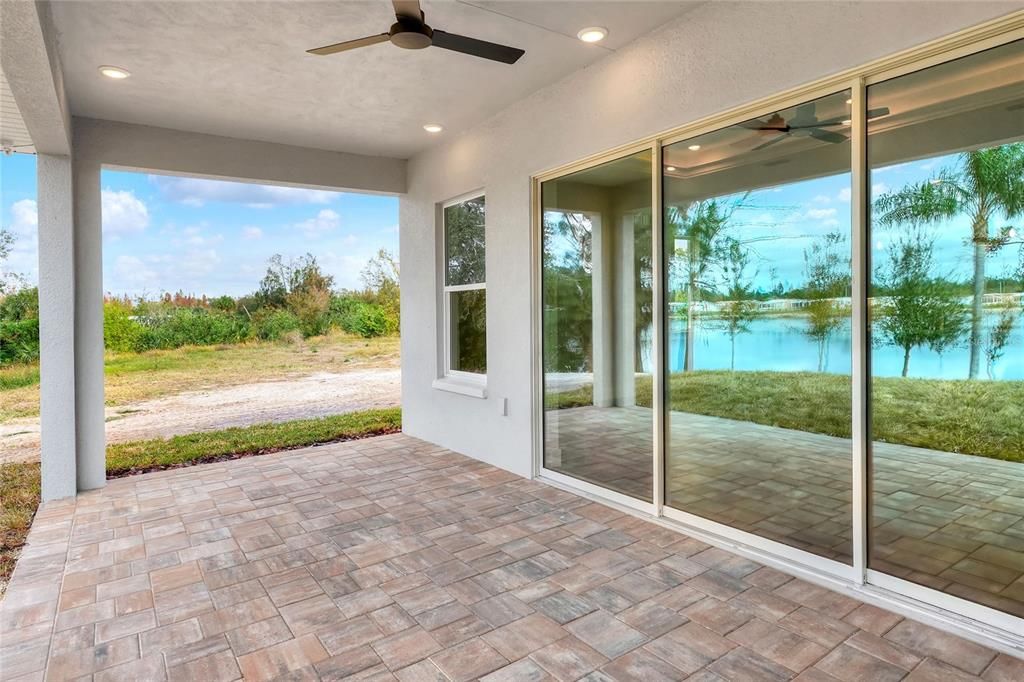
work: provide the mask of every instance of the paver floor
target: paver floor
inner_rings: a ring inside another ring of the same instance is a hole
[[[43,504],[0,611],[0,676],[4,679],[150,680],[320,679],[439,680],[769,680],[1024,679],[1024,662],[776,571],[634,516],[402,435],[395,435],[121,479],[75,500]]]
[[[871,567],[1024,618],[1024,464],[886,443],[873,444]],[[850,564],[852,525],[852,444],[847,439],[720,418],[672,411],[666,470],[666,501],[670,506],[832,559]],[[652,425],[650,409],[581,407],[546,413],[548,452],[557,452],[556,470],[638,497],[651,496]]]

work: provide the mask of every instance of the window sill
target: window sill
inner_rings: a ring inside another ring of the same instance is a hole
[[[432,388],[480,399],[484,399],[487,397],[486,384],[486,378],[482,376],[479,381],[461,379],[450,376],[436,379],[432,383]]]

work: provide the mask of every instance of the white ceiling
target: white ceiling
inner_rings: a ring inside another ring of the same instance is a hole
[[[53,2],[53,15],[65,80],[73,115],[342,151],[406,158],[439,140],[421,129],[426,122],[444,124],[442,139],[477,123],[524,96],[579,69],[699,4],[695,2],[638,2],[422,1],[428,24],[435,28],[523,48],[527,54],[512,67],[436,48],[417,51],[402,50],[386,43],[328,57],[308,56],[305,49],[386,31],[395,18],[389,0],[330,2],[175,2],[100,2],[76,0]],[[574,37],[579,29],[593,24],[609,28],[609,37],[599,46],[584,44]],[[133,73],[126,81],[113,81],[99,76],[98,65],[118,65]]]

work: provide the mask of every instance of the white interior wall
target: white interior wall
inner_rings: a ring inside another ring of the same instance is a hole
[[[410,160],[407,193],[401,200],[403,428],[408,433],[523,475],[531,476],[530,183],[531,175],[875,59],[1023,7],[1022,2],[834,2],[744,3],[718,2],[705,4],[600,61],[524,99],[471,130]],[[442,391],[430,387],[437,374],[437,348],[423,340],[437,339],[435,204],[482,186],[487,195],[488,389],[486,400]],[[500,407],[508,400],[507,417]]]

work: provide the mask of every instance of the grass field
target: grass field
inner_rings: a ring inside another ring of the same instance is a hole
[[[873,380],[872,435],[874,440],[1020,462],[1024,462],[1024,381],[953,381],[901,378],[881,378]],[[671,409],[841,437],[851,436],[850,378],[838,375],[811,373],[699,371],[672,375],[669,384]],[[593,404],[590,386],[545,396],[548,408],[562,408]],[[640,378],[637,384],[638,404],[650,407],[651,378]]]
[[[274,452],[325,443],[351,440],[401,431],[401,408],[391,408],[349,413],[325,418],[260,425],[153,440],[123,443],[110,446],[107,451],[107,477],[115,477]],[[27,535],[40,498],[40,465],[36,463],[10,463],[0,465],[0,596],[4,590]]]
[[[105,362],[105,398],[107,406],[116,406],[192,390],[238,385],[317,372],[343,371],[354,368],[385,368],[398,366],[400,339],[396,336],[367,339],[340,333],[311,338],[292,344],[257,342],[226,346],[200,346],[124,354],[108,353]],[[0,368],[0,422],[13,418],[39,415],[39,365],[12,365]]]

